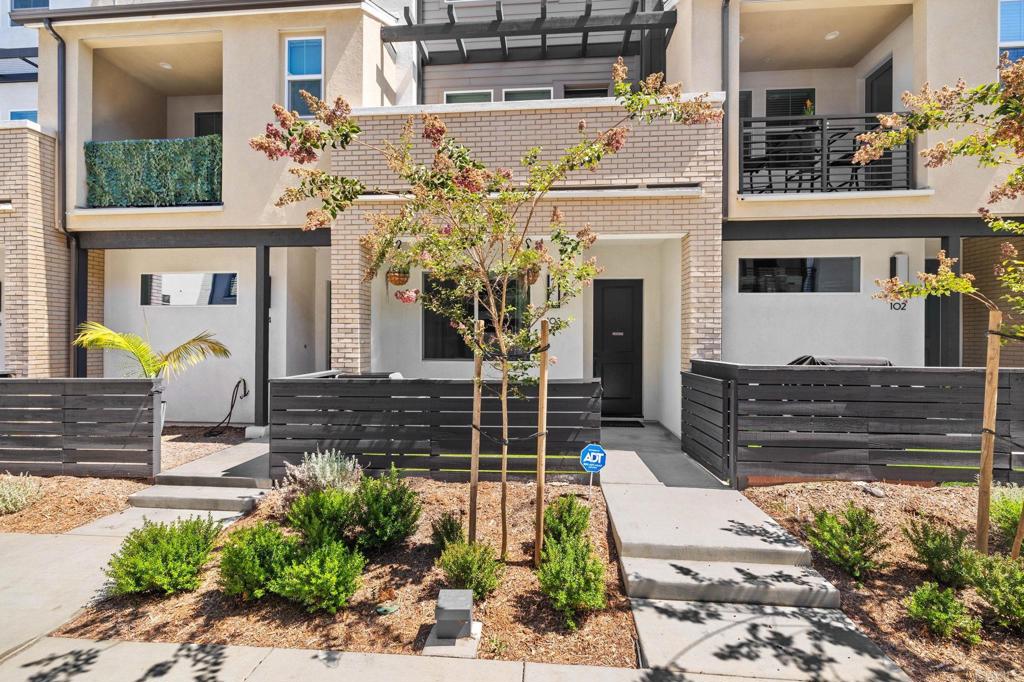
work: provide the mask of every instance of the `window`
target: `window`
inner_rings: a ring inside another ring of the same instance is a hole
[[[790,89],[768,90],[766,94],[766,117],[794,117],[804,115],[809,103],[813,114],[815,102],[815,88]]]
[[[222,112],[196,112],[194,115],[194,136],[199,137],[222,134]]]
[[[565,99],[594,98],[600,98],[609,97],[608,86],[565,86],[563,95]]]
[[[423,307],[423,360],[467,360],[473,358],[473,351],[466,344],[457,330],[453,328],[447,319]],[[508,292],[509,303],[517,310],[511,321],[512,328],[519,328],[522,322],[522,313],[529,302],[529,287],[524,284],[521,289],[518,282],[510,282]],[[485,321],[485,334],[494,334],[494,324],[486,308],[475,301],[467,300],[465,304],[465,315]],[[448,286],[447,283],[434,281],[424,273],[423,286],[424,293],[429,296],[437,287]]]
[[[531,89],[503,89],[503,100],[509,102],[516,101],[549,100],[553,98],[553,93],[552,88],[535,88]]]
[[[753,116],[752,109],[752,91],[748,90],[741,90],[739,93],[739,115],[741,119],[750,118]]]
[[[860,291],[860,257],[828,257],[810,258],[744,258],[739,260],[739,293],[854,293]]]
[[[491,90],[482,90],[478,91],[444,91],[444,102],[447,104],[459,104],[472,103],[491,102],[493,99],[493,94]]]
[[[12,0],[11,5],[12,10],[35,9],[44,9],[49,7],[49,0]]]
[[[195,306],[236,305],[238,293],[237,273],[211,273],[196,272],[192,273],[158,273],[141,275],[140,304],[144,306]]]
[[[299,92],[304,90],[318,97],[323,97],[323,39],[319,37],[305,37],[286,39],[286,84],[287,106],[289,110],[298,112],[302,116],[310,116],[311,112]]]
[[[1008,53],[1011,60],[1016,61],[1024,56],[1024,0],[1001,0],[1000,4],[999,27],[999,54]]]
[[[9,120],[14,121],[21,120],[25,120],[34,122],[38,122],[37,110],[12,110],[9,115]]]

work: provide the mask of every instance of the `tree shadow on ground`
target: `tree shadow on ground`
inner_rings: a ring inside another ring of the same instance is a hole
[[[189,677],[196,682],[232,682],[221,677],[227,656],[226,647],[217,645],[180,644],[169,659],[152,664],[141,676],[134,678],[134,682],[143,682],[165,678],[173,672],[185,668]],[[117,646],[116,644],[105,648],[95,647],[69,650],[63,653],[57,653],[20,665],[27,672],[34,670],[28,678],[27,682],[68,682],[79,676],[90,673],[104,655]],[[124,669],[126,675],[132,672]],[[130,679],[126,676],[118,679]]]

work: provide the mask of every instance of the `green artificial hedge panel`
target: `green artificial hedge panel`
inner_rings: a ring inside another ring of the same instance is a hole
[[[221,203],[222,141],[220,134],[193,138],[135,140],[92,142],[85,143],[85,156],[87,176],[87,206],[92,207],[140,207],[193,205]]]

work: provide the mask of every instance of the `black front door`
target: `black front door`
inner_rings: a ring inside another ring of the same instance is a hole
[[[602,414],[608,417],[642,417],[643,280],[595,280],[594,335],[594,375],[603,379]]]
[[[865,113],[891,113],[893,106],[893,63],[891,58],[865,78]]]

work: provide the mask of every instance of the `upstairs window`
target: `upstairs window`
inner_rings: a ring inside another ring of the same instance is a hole
[[[787,89],[767,90],[766,95],[766,117],[793,117],[802,116],[808,113],[813,113],[815,109],[815,88],[797,88],[795,89]]]
[[[9,115],[9,120],[14,121],[21,120],[25,120],[34,122],[38,122],[38,112],[35,110],[12,110]]]
[[[508,102],[517,101],[550,100],[553,98],[553,88],[531,88],[527,89],[503,89],[503,99]]]
[[[1024,57],[1024,0],[1001,0],[1000,4],[999,27],[999,56],[1007,52],[1011,61],[1016,61]]]
[[[595,98],[602,98],[609,97],[609,90],[608,86],[565,86],[563,96],[566,99]]]
[[[286,39],[286,81],[287,109],[298,112],[300,116],[307,117],[311,115],[309,108],[299,93],[304,90],[318,97],[323,97],[323,37],[297,37]]]
[[[481,90],[477,91],[444,91],[444,100],[445,104],[456,104],[479,103],[491,102],[493,98],[493,94],[491,90]]]
[[[803,258],[743,258],[739,260],[739,293],[855,293],[860,291],[860,257],[807,257]]]
[[[44,9],[49,7],[49,0],[12,0],[11,6],[12,10],[37,9]]]

